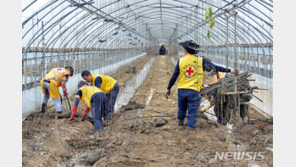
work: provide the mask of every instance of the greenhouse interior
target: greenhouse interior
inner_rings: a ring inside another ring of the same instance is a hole
[[[247,166],[273,166],[273,0],[267,0],[49,0],[22,0],[22,166],[29,166]]]

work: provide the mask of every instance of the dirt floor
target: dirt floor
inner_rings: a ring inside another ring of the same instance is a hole
[[[215,167],[222,166],[247,166],[252,164],[256,164],[262,166],[272,166],[272,158],[273,128],[272,124],[259,121],[246,125],[241,126],[239,132],[232,130],[231,126],[224,126],[207,119],[197,118],[197,125],[195,130],[188,130],[184,127],[177,127],[177,89],[176,84],[172,89],[170,99],[165,99],[165,91],[170,78],[174,70],[174,66],[171,62],[168,56],[157,56],[146,78],[133,97],[127,106],[122,107],[121,112],[115,114],[113,123],[105,127],[104,131],[100,133],[94,131],[92,123],[88,121],[81,121],[76,117],[74,122],[70,122],[65,118],[61,119],[57,119],[49,112],[43,115],[38,113],[28,117],[23,123],[23,138],[22,142],[23,152],[23,166],[140,166],[211,166]],[[263,152],[264,158],[262,161],[255,158],[251,160],[215,159],[216,152],[221,154],[224,152],[253,152]],[[134,74],[126,72],[131,68],[125,67],[113,75],[123,87]],[[134,63],[138,71],[149,59],[148,57],[141,59]],[[256,113],[251,115],[258,118],[261,116]],[[79,107],[79,111],[82,111],[83,107]],[[71,101],[74,100],[72,96]]]

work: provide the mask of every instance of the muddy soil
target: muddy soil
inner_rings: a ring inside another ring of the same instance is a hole
[[[50,106],[52,107],[48,107],[47,112],[44,114],[37,112],[31,115],[22,122],[22,126],[23,162],[23,166],[56,166],[57,163],[67,160],[74,155],[73,149],[76,149],[77,145],[72,143],[79,143],[78,146],[83,145],[87,151],[88,146],[96,146],[87,142],[92,141],[88,137],[84,137],[94,132],[92,123],[88,121],[80,122],[78,117],[74,122],[69,123],[67,118],[61,119],[56,119],[56,115],[51,112],[54,110],[54,106]],[[130,71],[130,67],[126,66],[121,68],[115,73],[110,74],[110,76],[115,77],[118,82],[122,91],[125,84],[131,79],[134,74]],[[145,56],[129,64],[129,66],[135,67],[135,73],[142,69],[145,64],[152,56]],[[84,103],[80,103],[78,108],[77,115],[81,114],[86,106]],[[75,95],[69,97],[71,107],[73,104],[75,99]],[[77,139],[76,140],[74,136],[78,134],[81,135],[83,140]],[[63,101],[64,108],[67,108],[66,101]]]
[[[243,144],[246,149],[247,152],[264,152],[264,159],[268,166],[273,166],[273,124],[267,122],[261,121],[255,121],[257,122],[252,122],[246,125],[242,126],[241,130],[238,132],[234,133],[235,139]]]
[[[177,126],[177,90],[176,83],[173,87],[169,99],[165,98],[166,87],[173,72],[174,66],[171,62],[168,56],[157,56],[146,78],[140,87],[136,91],[135,95],[127,106],[123,106],[120,113],[116,113],[114,117],[114,121],[109,125],[105,127],[104,131],[100,133],[95,132],[92,124],[88,121],[80,121],[78,117],[74,122],[69,123],[66,119],[56,119],[52,116],[42,115],[38,113],[23,122],[23,166],[213,166],[217,167],[222,166],[246,166],[252,163],[272,166],[272,151],[268,151],[267,147],[272,147],[272,125],[259,122],[243,126],[240,132],[236,134],[229,128],[206,119],[198,118],[197,125],[195,130],[188,130],[184,127]],[[233,160],[223,160],[215,159],[215,152],[224,152],[231,151],[234,149],[240,151],[261,151],[265,152],[265,159],[251,162],[244,160],[235,161]]]

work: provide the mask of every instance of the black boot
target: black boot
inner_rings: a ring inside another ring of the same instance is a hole
[[[184,120],[179,120],[178,122],[178,126],[184,126]]]
[[[44,103],[42,103],[42,107],[41,112],[44,113],[46,112],[46,104]]]
[[[63,111],[56,111],[56,115],[58,119],[61,119],[65,117],[65,115],[61,112]]]

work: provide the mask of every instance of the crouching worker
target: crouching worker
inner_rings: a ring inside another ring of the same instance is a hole
[[[49,98],[53,98],[52,99],[55,105],[55,109],[58,114],[61,114],[62,112],[62,108],[59,91],[59,87],[62,87],[63,89],[64,96],[65,96],[69,95],[67,94],[66,81],[67,83],[69,77],[73,75],[74,71],[72,67],[70,66],[68,66],[64,68],[54,68],[42,79],[40,83],[41,89],[44,95],[41,112],[45,113],[44,112],[46,111],[46,108]]]
[[[112,121],[113,114],[114,112],[114,108],[117,96],[119,92],[119,85],[116,80],[109,76],[103,75],[102,74],[98,75],[91,74],[88,70],[84,70],[81,74],[83,79],[88,82],[100,89],[106,94],[107,98],[107,102],[108,104],[106,117],[104,117],[105,120]]]
[[[80,100],[86,103],[87,106],[82,115],[82,120],[84,119],[91,109],[93,118],[95,128],[98,130],[103,130],[103,121],[102,119],[105,115],[107,100],[106,94],[100,89],[94,86],[88,86],[88,83],[84,81],[80,81],[78,84],[78,89],[77,94],[69,121],[74,120],[75,115]]]

